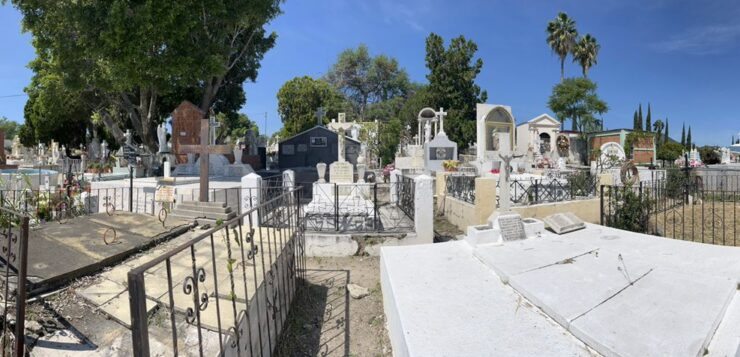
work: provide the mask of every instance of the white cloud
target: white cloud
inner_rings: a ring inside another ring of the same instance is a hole
[[[740,24],[729,24],[727,25],[712,25],[692,28],[667,40],[655,43],[651,47],[660,52],[674,52],[687,53],[697,55],[707,55],[724,53],[736,47],[740,41]]]

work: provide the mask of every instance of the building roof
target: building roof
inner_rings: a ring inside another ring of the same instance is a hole
[[[319,125],[315,125],[314,127],[308,129],[294,135],[290,137],[283,139],[279,141],[280,144],[286,141],[290,140],[294,138],[302,135],[310,131],[317,129],[322,129],[331,133],[338,135],[338,133],[333,131],[329,129],[324,126]],[[345,139],[359,144],[361,143],[357,140],[355,140],[349,136],[348,137],[345,133]]]

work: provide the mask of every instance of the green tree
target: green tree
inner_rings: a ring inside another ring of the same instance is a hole
[[[359,117],[365,119],[365,111],[369,105],[406,95],[409,89],[410,83],[406,71],[400,67],[396,59],[381,55],[374,57],[370,56],[367,46],[361,45],[356,49],[347,49],[340,54],[337,61],[330,69],[324,79],[341,91],[354,106],[355,110]]]
[[[637,124],[636,129],[634,130],[643,131],[643,116],[641,104],[640,103],[638,107]]]
[[[719,153],[719,147],[715,146],[704,146],[697,148],[704,164],[710,165],[717,164],[721,163],[721,157]]]
[[[559,12],[555,19],[549,22],[546,29],[547,35],[546,41],[554,53],[557,54],[560,60],[561,78],[561,82],[565,79],[564,72],[564,63],[567,56],[572,51],[576,44],[576,39],[578,36],[575,20],[571,19],[565,12]]]
[[[475,140],[476,135],[475,120],[475,104],[487,101],[487,92],[483,90],[475,83],[475,79],[480,72],[483,65],[482,58],[474,59],[477,49],[477,45],[463,36],[458,37],[451,40],[449,46],[445,48],[443,38],[433,33],[426,38],[426,65],[430,72],[427,76],[429,83],[427,89],[432,101],[426,105],[435,108],[442,107],[447,108],[448,115],[445,121],[445,132],[451,140],[457,142],[460,148],[466,148],[470,142]]]
[[[669,142],[670,141],[669,132],[669,124],[668,119],[666,116],[665,125],[665,131],[664,136],[663,143]]]
[[[586,34],[578,40],[573,49],[573,61],[578,62],[582,69],[582,73],[584,77],[587,77],[588,72],[597,62],[598,53],[600,49],[600,46],[595,38],[589,34]]]
[[[602,115],[608,111],[608,107],[607,103],[600,99],[596,93],[597,85],[593,82],[586,78],[568,78],[554,87],[548,102],[548,106],[563,123],[566,120],[571,120],[573,131],[579,131],[583,133],[587,133],[597,130],[601,126],[599,121],[595,119],[595,115]]]
[[[657,119],[653,124],[653,130],[655,134],[656,146],[660,147],[664,141],[664,140],[663,132],[665,125],[663,121],[659,119]]]
[[[345,101],[341,94],[330,84],[322,80],[316,80],[308,76],[294,78],[285,83],[279,90],[277,94],[278,106],[278,113],[283,123],[281,137],[286,138],[306,130],[316,125],[317,121],[316,113],[319,108],[324,108],[326,115],[323,119],[324,123],[328,123],[327,117],[336,117],[339,112],[344,112],[351,108],[351,104]]]
[[[686,137],[685,122],[682,127],[681,140],[680,144],[685,148],[686,148]]]
[[[687,150],[691,150],[692,148],[692,141],[691,128],[689,125],[688,131],[686,137],[686,146]]]
[[[17,122],[10,120],[6,117],[2,116],[0,119],[0,130],[4,132],[6,140],[14,138],[17,134],[20,126]]]
[[[660,148],[657,151],[657,159],[669,161],[673,161],[680,157],[683,151],[683,146],[673,141],[669,141],[662,144]]]
[[[206,112],[217,104],[222,89],[227,88],[238,94],[244,81],[255,79],[263,56],[275,43],[276,35],[265,31],[265,25],[280,13],[280,0],[262,0],[252,1],[222,0],[165,2],[154,0],[129,1],[125,0],[56,1],[34,0],[12,0],[23,15],[23,28],[33,34],[33,44],[39,54],[48,54],[53,60],[50,70],[63,78],[63,85],[67,91],[91,91],[97,95],[101,104],[96,108],[104,125],[119,142],[123,140],[123,127],[131,127],[146,147],[153,151],[157,148],[156,127],[175,107],[161,107],[162,103],[178,102],[184,99],[192,99]]]
[[[633,128],[634,130],[638,130],[639,126],[638,115],[636,110],[633,115]]]
[[[651,107],[650,103],[648,103],[648,107],[646,119],[645,124],[645,131],[650,132],[652,131],[652,126],[651,111]]]
[[[259,135],[259,128],[245,113],[232,113],[220,112],[215,116],[220,125],[216,132],[216,138],[218,142],[222,142],[228,138],[234,144],[236,141],[244,138],[249,130],[255,130],[255,136]]]

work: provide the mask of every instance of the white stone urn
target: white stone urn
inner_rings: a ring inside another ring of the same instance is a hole
[[[326,164],[322,162],[321,162],[316,165],[316,167],[318,175],[318,182],[320,183],[324,183],[326,182],[324,177],[325,177],[326,168]]]

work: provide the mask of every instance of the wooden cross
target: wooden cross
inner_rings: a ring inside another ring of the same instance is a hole
[[[179,145],[179,154],[184,154],[191,153],[200,155],[200,190],[199,201],[204,202],[208,202],[209,178],[209,154],[228,154],[232,153],[231,147],[227,145],[209,145],[210,133],[210,121],[206,118],[201,119],[200,138],[200,145]]]

